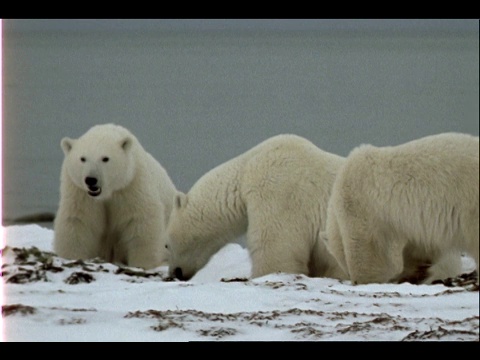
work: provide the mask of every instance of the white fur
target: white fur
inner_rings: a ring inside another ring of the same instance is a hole
[[[207,263],[213,254],[240,235],[247,233],[247,244],[252,261],[252,276],[256,277],[275,272],[298,273],[320,276],[346,277],[323,243],[317,240],[319,232],[324,227],[328,200],[337,170],[345,159],[323,151],[307,140],[294,135],[278,135],[263,142],[244,153],[218,166],[207,173],[196,182],[187,195],[178,193],[168,228],[169,237],[168,246],[171,254],[170,263],[170,273],[184,279],[188,279]]]
[[[426,283],[431,282],[435,277],[456,276],[461,270],[460,252],[466,252],[475,259],[478,273],[479,257],[479,138],[467,134],[448,133],[425,137],[397,146],[380,148],[369,145],[362,145],[351,152],[337,177],[329,204],[326,232],[321,235],[327,243],[328,248],[348,274],[353,283],[389,282],[398,280],[424,264],[432,264]]]
[[[95,126],[78,139],[63,138],[61,144],[65,156],[61,171],[60,198],[59,206],[54,225],[54,250],[59,256],[72,259],[86,259],[99,257],[111,262],[149,269],[166,264],[167,256],[165,248],[166,227],[176,189],[165,170],[141,145],[133,134],[123,127],[111,124]],[[89,188],[85,182],[85,177],[95,177],[101,190],[97,196],[88,195]]]

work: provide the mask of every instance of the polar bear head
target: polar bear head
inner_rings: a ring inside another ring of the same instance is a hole
[[[226,244],[227,239],[220,229],[218,222],[209,210],[204,201],[198,202],[194,199],[190,199],[190,194],[185,194],[181,192],[177,192],[167,228],[168,237],[166,247],[169,253],[169,272],[170,276],[183,280],[189,280],[199,270],[205,266],[211,257]]]
[[[71,181],[92,198],[100,200],[109,199],[115,191],[121,190],[128,186],[134,177],[136,164],[134,154],[134,148],[137,143],[136,138],[127,130],[123,127],[111,124],[97,125],[93,127],[78,139],[73,139],[66,137],[61,140],[61,147],[65,155],[64,162],[65,171]]]

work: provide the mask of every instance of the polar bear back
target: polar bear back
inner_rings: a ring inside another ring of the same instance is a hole
[[[388,147],[377,147],[370,145],[362,145],[352,151],[337,176],[329,206],[327,225],[328,248],[351,277],[352,281],[360,283],[389,281],[401,273],[405,261],[409,262],[413,256],[419,261],[435,264],[451,252],[465,251],[475,259],[478,268],[479,244],[479,138],[468,134],[446,133],[424,137],[401,145]]]
[[[312,223],[323,228],[326,217],[326,207],[338,169],[345,159],[337,155],[322,150],[306,139],[293,134],[282,134],[274,137],[254,148],[250,152],[245,154],[247,159],[242,175],[242,184],[241,191],[243,198],[258,196],[264,201],[275,206],[282,207],[285,211],[294,212],[306,208],[316,212],[311,214],[316,220],[312,219]]]
[[[360,146],[352,151],[345,167],[339,174],[339,182],[343,182],[353,194],[362,194],[368,207],[360,211],[372,211],[378,213],[378,217],[387,216],[389,221],[397,219],[399,228],[408,229],[412,223],[417,224],[422,231],[415,230],[415,234],[407,234],[436,242],[434,237],[440,233],[451,238],[460,225],[460,214],[471,213],[478,216],[479,178],[479,138],[466,134],[446,133],[426,137],[397,146],[380,148],[369,145]],[[422,220],[425,212],[432,212],[438,215],[436,223]]]

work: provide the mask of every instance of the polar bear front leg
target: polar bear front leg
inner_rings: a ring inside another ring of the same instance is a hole
[[[349,272],[350,278],[353,284],[380,283],[385,283],[390,282],[393,278],[401,273],[403,269],[403,254],[404,242],[396,238],[391,231],[384,231],[364,219],[350,218],[345,223],[346,230],[342,231],[347,265]],[[370,224],[368,227],[364,224]]]
[[[320,231],[318,241],[322,242],[329,253],[335,260],[338,265],[345,274],[348,274],[348,269],[343,242],[342,234],[340,232],[340,225],[339,225],[336,212],[333,206],[330,206],[325,231]],[[318,248],[323,248],[318,246],[313,250],[318,252]]]
[[[157,225],[160,221],[155,222],[151,220],[146,222],[132,221],[130,226],[122,232],[122,234],[119,246],[120,250],[115,251],[116,257],[115,261],[120,262],[125,262],[127,266],[138,267],[148,270],[157,267],[167,265],[168,257],[165,248],[165,232],[163,227]]]
[[[87,224],[82,218],[59,214],[56,218],[54,224],[54,236],[53,251],[59,256],[68,259],[80,259],[84,260],[102,256],[101,251],[101,231],[92,224]]]
[[[293,274],[309,275],[309,261],[311,252],[313,245],[313,241],[309,241],[305,239],[305,235],[301,231],[297,231],[297,227],[289,221],[285,219],[278,221],[267,220],[258,215],[255,219],[249,222],[249,228],[247,232],[247,244],[250,254],[252,262],[252,277],[254,278],[277,272],[281,272]]]
[[[467,253],[469,255],[475,260],[476,266],[477,276],[480,276],[480,265],[479,254],[480,250],[479,241],[480,237],[479,230],[479,214],[478,203],[477,201],[476,209],[473,211],[463,216],[461,220],[462,231],[464,236],[464,242],[463,247]],[[477,199],[478,201],[478,194]]]

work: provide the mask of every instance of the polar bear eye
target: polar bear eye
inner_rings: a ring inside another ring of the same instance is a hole
[[[102,160],[104,162],[108,162],[109,161],[109,157],[103,157]]]
[[[81,162],[85,162],[86,160],[86,158],[84,157],[82,157],[80,158]]]

